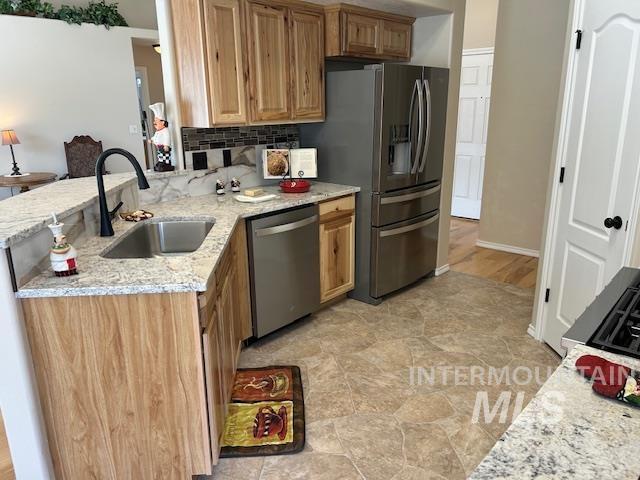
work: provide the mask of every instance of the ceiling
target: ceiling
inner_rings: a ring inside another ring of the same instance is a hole
[[[428,5],[425,0],[345,0],[344,3],[360,6],[372,9],[384,11],[391,13],[416,17],[421,17],[445,14],[450,12]],[[314,3],[328,5],[337,3],[341,0],[310,0]]]

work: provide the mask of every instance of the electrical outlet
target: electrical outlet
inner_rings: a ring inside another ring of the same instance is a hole
[[[136,125],[130,125],[129,127],[129,131],[131,135],[137,135],[139,132],[139,127]]]

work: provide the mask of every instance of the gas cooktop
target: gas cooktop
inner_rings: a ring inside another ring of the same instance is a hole
[[[567,348],[571,348],[577,344],[586,344],[595,348],[633,357],[640,358],[640,269],[624,267],[619,272],[578,319],[565,335],[562,340],[562,345]]]

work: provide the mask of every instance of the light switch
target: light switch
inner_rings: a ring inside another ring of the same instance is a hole
[[[129,127],[129,131],[131,135],[136,135],[139,133],[139,129],[138,125],[130,125]]]

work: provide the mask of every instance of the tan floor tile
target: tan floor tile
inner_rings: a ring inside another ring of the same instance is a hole
[[[448,479],[465,479],[464,469],[444,429],[438,425],[430,424],[420,425],[402,424],[402,429],[404,433],[404,451],[408,464],[442,476]]]
[[[400,422],[414,424],[427,423],[449,417],[455,413],[453,408],[445,396],[439,393],[421,394],[410,396],[399,409],[395,412],[395,416]]]
[[[395,420],[391,415],[380,415],[360,414],[347,417],[335,423],[336,430],[343,446],[348,452],[350,457],[367,480],[387,480],[401,470],[404,465],[404,458],[402,452],[403,438],[401,429]]]
[[[310,449],[312,451],[317,453],[338,454],[344,454],[345,451],[337,435],[334,423],[334,420],[324,420],[306,424],[306,444]]]
[[[317,453],[303,453],[296,455],[292,455],[273,457],[266,457],[260,480],[334,480],[338,479],[345,480],[362,480],[361,476],[351,461],[347,457],[339,455],[332,455]],[[245,477],[238,477],[239,480]]]

